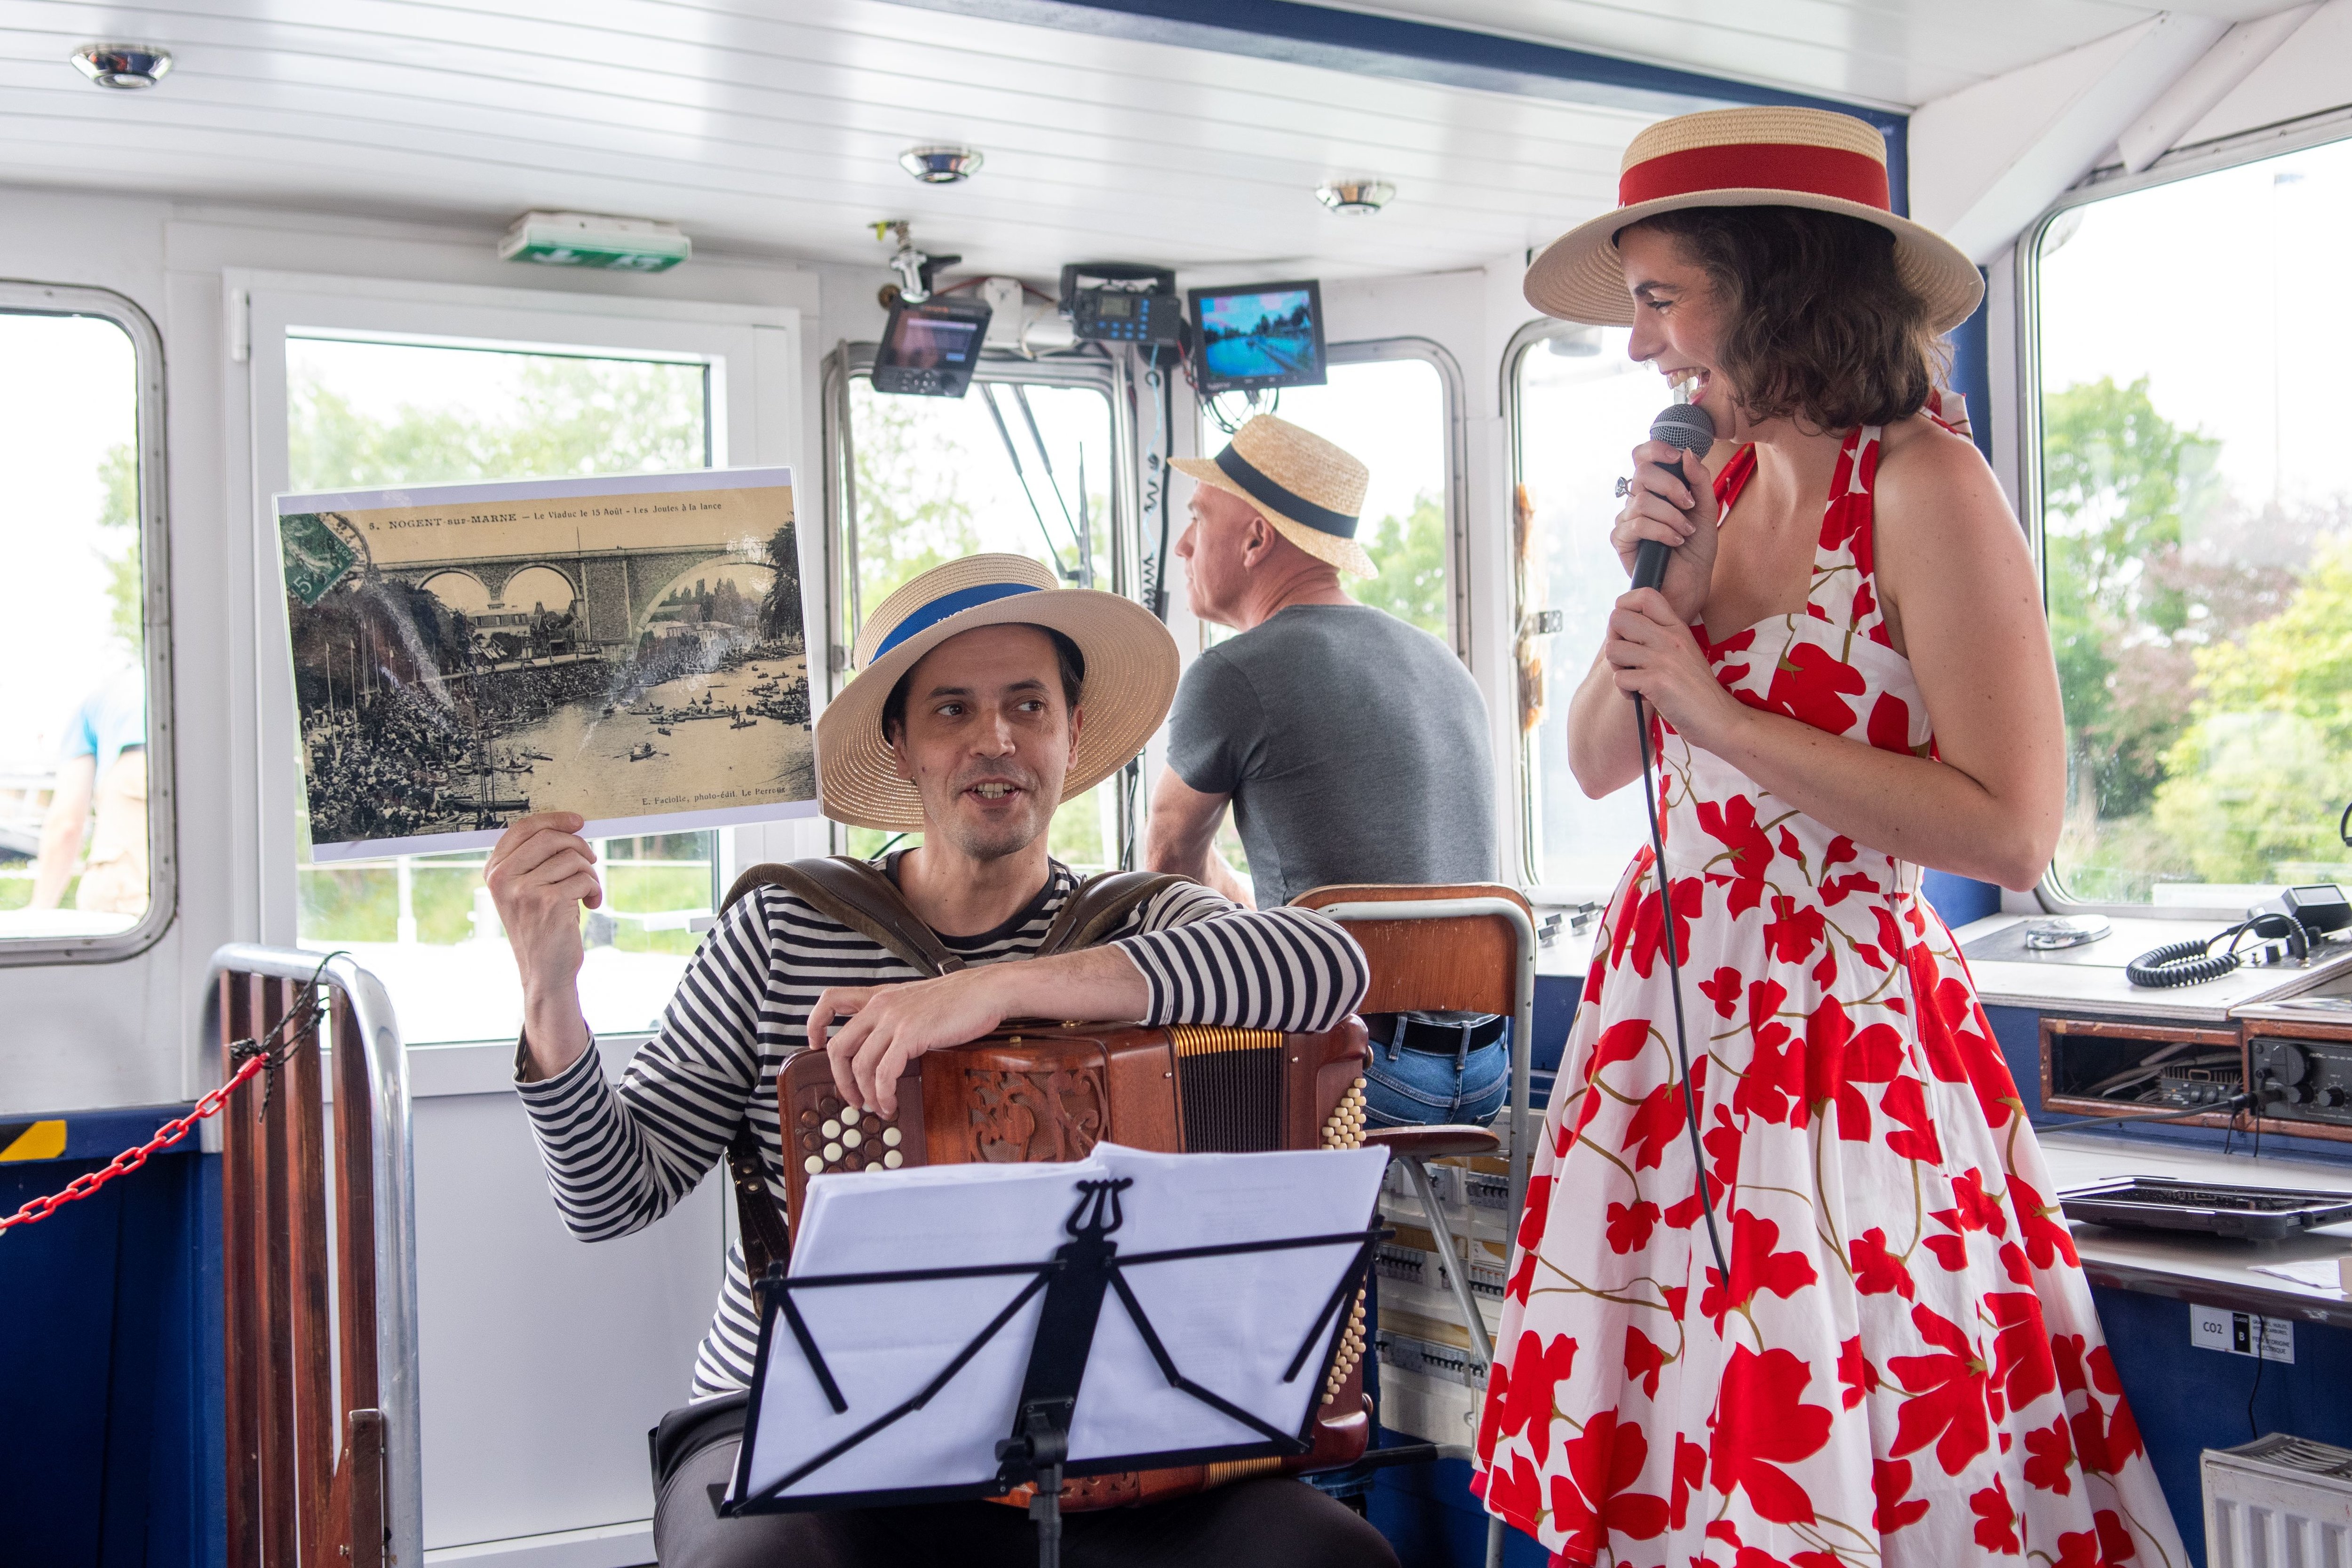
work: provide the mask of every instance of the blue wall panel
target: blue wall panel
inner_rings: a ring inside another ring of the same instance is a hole
[[[2352,1385],[2352,1333],[2305,1322],[2294,1324],[2296,1362],[2290,1366],[2190,1346],[2188,1303],[2133,1292],[2101,1289],[2094,1291],[2117,1371],[2196,1568],[2204,1568],[2200,1459],[2202,1449],[2233,1448],[2257,1435],[2282,1431],[2352,1448],[2352,1405],[2344,1396]]]
[[[171,1153],[0,1241],[0,1490],[9,1500],[0,1532],[0,1560],[54,1568],[171,1568],[222,1563],[221,1306],[217,1265],[218,1157]],[[61,1160],[0,1166],[0,1211],[62,1187],[99,1161]]]

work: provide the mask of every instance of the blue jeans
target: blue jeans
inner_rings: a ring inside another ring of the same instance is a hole
[[[1508,1094],[1510,1022],[1506,1019],[1501,1037],[1481,1047],[1445,1054],[1404,1048],[1375,1029],[1365,1092],[1367,1121],[1372,1127],[1454,1124],[1485,1124],[1497,1113]]]

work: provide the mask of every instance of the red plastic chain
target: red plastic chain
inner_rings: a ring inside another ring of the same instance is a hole
[[[90,1195],[114,1178],[140,1167],[152,1155],[183,1140],[200,1122],[223,1109],[236,1091],[273,1063],[267,1052],[257,1052],[247,1059],[229,1080],[200,1099],[187,1114],[165,1124],[147,1144],[124,1152],[103,1168],[80,1176],[58,1192],[31,1201],[12,1215],[0,1218],[0,1234],[14,1227],[40,1220],[64,1205]]]

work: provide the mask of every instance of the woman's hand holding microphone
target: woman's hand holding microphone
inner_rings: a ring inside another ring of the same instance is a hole
[[[1610,538],[1630,576],[1634,571],[1642,541],[1654,539],[1669,547],[1664,580],[1658,588],[1634,588],[1616,600],[1601,651],[1618,691],[1639,695],[1693,745],[1709,747],[1709,737],[1745,711],[1719,684],[1690,628],[1703,614],[1712,582],[1721,511],[1703,464],[1674,444],[1653,439],[1633,449],[1636,468]],[[1695,484],[1683,476],[1685,459]]]

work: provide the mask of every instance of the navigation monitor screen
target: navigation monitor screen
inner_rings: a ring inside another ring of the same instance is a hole
[[[911,367],[931,368],[965,363],[970,358],[978,326],[970,320],[946,320],[908,314],[902,317],[895,345],[898,362]]]
[[[1199,346],[1198,388],[1204,393],[1322,384],[1326,382],[1324,329],[1318,282],[1310,280],[1191,291],[1193,325]]]
[[[876,355],[873,377],[877,391],[905,394],[961,397],[976,367],[992,314],[984,302],[956,297],[937,297],[917,305],[901,300],[894,305]]]

